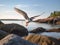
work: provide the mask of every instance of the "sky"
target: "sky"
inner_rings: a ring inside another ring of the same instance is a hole
[[[0,0],[0,19],[24,19],[24,18],[21,14],[17,13],[14,9],[14,7],[18,8],[26,12],[30,18],[31,17],[36,15],[40,15],[42,12],[46,12],[37,18],[47,18],[50,14],[52,12],[56,11],[60,11],[60,0]]]

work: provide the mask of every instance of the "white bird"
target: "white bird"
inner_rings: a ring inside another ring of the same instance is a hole
[[[34,16],[30,18],[28,17],[27,13],[20,9],[16,8],[14,8],[16,11],[17,12],[23,16],[26,20],[26,26],[28,26],[28,23],[34,21],[32,20],[39,16],[41,15]],[[42,14],[43,14],[43,13],[42,12]]]

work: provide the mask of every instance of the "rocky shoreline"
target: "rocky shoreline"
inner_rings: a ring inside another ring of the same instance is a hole
[[[21,37],[15,34],[8,34],[7,32],[0,30],[0,45],[5,45],[3,44],[8,45],[26,45],[24,44],[29,45],[60,45],[60,38],[58,39],[51,37],[42,35],[36,34],[39,33],[39,31],[37,31],[37,29],[40,29],[40,31],[44,28],[39,27],[41,28],[37,28],[36,30],[37,32],[37,33],[31,34],[29,34],[26,36]],[[48,31],[46,32],[57,32],[60,31],[60,27],[59,29],[51,29]],[[43,32],[46,31],[45,28]],[[57,31],[57,30],[58,30],[59,31]],[[16,41],[17,41],[17,42],[16,43]],[[21,44],[21,42],[22,42],[22,43]]]
[[[39,27],[35,29],[34,29],[31,31],[29,31],[23,26],[15,24],[6,24],[0,23],[0,45],[60,45],[60,37],[59,39],[48,36],[44,35],[37,34],[39,33],[48,32],[59,32],[60,34],[60,28],[59,28],[54,29],[56,28],[52,29],[47,30],[41,27]],[[31,34],[28,33],[33,33]],[[15,27],[15,28],[14,29],[14,27]],[[11,32],[11,30],[12,30],[12,31]],[[16,32],[17,32],[17,33],[16,34]]]
[[[57,29],[53,28],[55,29],[49,29],[47,30],[41,27],[37,27],[39,28],[34,29],[28,32],[31,33],[36,33],[34,34],[45,32],[60,32],[60,28],[55,28]]]
[[[51,24],[60,25],[60,16],[59,18],[57,17],[53,18],[55,17],[47,17],[49,18],[41,19],[36,20],[33,22],[44,23]]]

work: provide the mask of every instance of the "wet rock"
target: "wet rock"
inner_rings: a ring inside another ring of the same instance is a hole
[[[1,26],[0,25],[0,30],[7,31],[5,32],[16,34],[20,36],[24,36],[28,35],[28,31],[24,26],[17,24],[5,24]]]
[[[19,36],[12,34],[11,34],[7,36],[1,40],[0,41],[0,45],[36,45],[38,44],[34,44],[23,39]]]
[[[0,30],[0,40],[6,36],[8,35],[8,33],[4,31]]]
[[[46,31],[48,32],[60,32],[60,28],[56,28],[58,29],[52,29]]]
[[[32,33],[39,33],[46,32],[46,29],[42,28],[43,27],[39,27],[31,31],[28,32]]]
[[[55,38],[50,37],[41,35],[35,34],[31,34],[25,37],[24,38],[24,39],[29,41],[30,42],[41,45],[60,45],[60,41]]]

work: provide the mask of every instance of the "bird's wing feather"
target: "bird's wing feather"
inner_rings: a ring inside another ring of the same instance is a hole
[[[44,12],[39,15],[31,17],[31,19],[33,19],[40,16],[46,12]]]
[[[40,16],[41,15],[36,15],[38,16],[30,17],[33,19]]]
[[[28,20],[29,18],[27,15],[27,13],[17,8],[14,8],[18,13],[24,16],[24,18]]]

